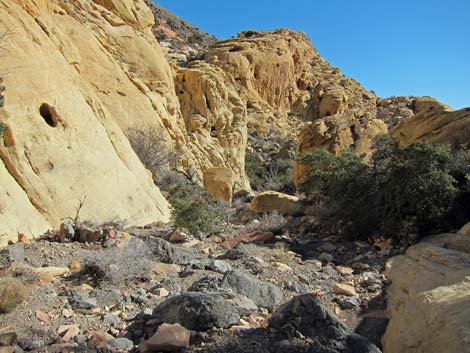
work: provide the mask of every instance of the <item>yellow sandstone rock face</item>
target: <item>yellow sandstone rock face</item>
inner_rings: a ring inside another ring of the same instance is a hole
[[[250,207],[253,212],[262,214],[265,213],[277,212],[284,215],[292,215],[297,213],[302,210],[302,205],[298,197],[294,196],[273,191],[268,191],[257,194],[253,199],[251,203]]]
[[[61,218],[74,216],[80,200],[87,197],[80,218],[103,222],[120,219],[132,226],[170,219],[169,205],[153,182],[151,176],[134,153],[125,135],[127,129],[147,125],[154,126],[162,130],[162,138],[181,153],[180,167],[201,182],[205,168],[228,167],[234,172],[235,189],[250,188],[243,168],[246,140],[246,105],[221,69],[206,63],[185,69],[177,69],[170,66],[152,33],[153,16],[143,0],[5,0],[0,3],[0,33],[11,30],[6,43],[8,55],[0,57],[0,72],[5,72],[6,102],[3,121],[9,126],[8,132],[0,142],[0,184],[5,187],[0,191],[0,237],[3,242],[16,239],[18,232],[31,236],[39,235],[49,228],[58,228]]]
[[[467,235],[446,234],[431,237],[420,243],[409,248],[405,255],[392,258],[387,265],[387,276],[392,281],[388,292],[390,321],[382,341],[384,352],[391,353],[407,352],[412,353],[445,353],[470,352],[468,338],[470,334],[470,300],[469,296],[470,286],[470,239]]]
[[[389,132],[399,141],[402,146],[407,146],[417,141],[425,141],[429,143],[442,143],[449,144],[456,147],[462,144],[468,143],[470,135],[470,108],[466,108],[456,111],[444,104],[432,98],[424,97],[416,100],[415,116],[403,120]]]
[[[204,170],[204,177],[203,175],[204,186],[207,190],[210,193],[217,199],[222,201],[231,202],[233,197],[234,177],[233,173],[230,169],[226,168],[212,168]]]

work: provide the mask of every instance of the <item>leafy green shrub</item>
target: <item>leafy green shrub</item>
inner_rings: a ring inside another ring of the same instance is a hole
[[[327,217],[339,220],[342,230],[348,235],[354,238],[367,237],[376,234],[407,242],[412,234],[422,235],[444,226],[446,217],[460,195],[469,188],[470,157],[464,152],[452,152],[449,147],[418,142],[404,149],[400,149],[397,142],[390,137],[384,136],[376,140],[372,157],[370,163],[365,163],[362,157],[348,150],[336,156],[325,150],[318,150],[300,159],[310,168],[307,177],[301,185],[301,191],[308,195],[311,199],[324,205],[328,211]]]
[[[245,158],[245,170],[250,181],[251,186],[254,190],[259,191],[271,190],[285,192],[293,192],[294,188],[292,175],[293,171],[293,161],[285,159],[275,159],[268,165],[264,165],[256,155],[252,154],[247,154]]]
[[[178,227],[185,228],[192,233],[198,235],[216,233],[227,228],[230,222],[232,214],[230,206],[220,201],[215,200],[212,196],[197,185],[190,184],[185,188],[181,188],[172,195],[169,200],[173,208],[174,223]]]
[[[0,123],[0,137],[3,137],[3,135],[7,129],[7,125],[1,122]]]

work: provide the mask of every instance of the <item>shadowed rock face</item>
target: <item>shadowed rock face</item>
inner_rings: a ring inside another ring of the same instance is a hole
[[[297,331],[303,335],[312,338],[316,340],[330,352],[355,353],[380,353],[379,349],[368,341],[363,337],[355,334],[334,315],[327,310],[312,294],[304,294],[293,299],[277,309],[269,320],[269,326],[279,331],[284,335],[288,337],[293,337]]]
[[[236,305],[226,300],[221,294],[215,293],[204,293],[188,292],[166,300],[157,306],[153,312],[153,315],[162,322],[171,324],[178,323],[191,330],[200,331],[204,331],[213,328],[227,328],[239,322],[240,316]]]

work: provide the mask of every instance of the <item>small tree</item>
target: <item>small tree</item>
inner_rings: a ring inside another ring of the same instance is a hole
[[[460,195],[469,188],[470,157],[463,152],[452,152],[449,147],[418,142],[404,149],[400,149],[397,142],[388,136],[382,136],[375,141],[373,154],[370,163],[365,163],[362,157],[348,150],[336,156],[325,150],[318,150],[302,158],[302,162],[310,166],[307,177],[301,186],[301,190],[313,200],[325,205],[328,211],[326,215],[339,221],[342,229],[351,237],[358,238],[378,234],[407,242],[410,234],[422,235],[445,225],[446,217]]]

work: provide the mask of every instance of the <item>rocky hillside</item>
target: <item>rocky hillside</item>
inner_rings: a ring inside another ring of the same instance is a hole
[[[145,0],[145,2],[153,12],[155,19],[154,32],[158,40],[163,41],[167,39],[174,39],[192,45],[199,45],[204,47],[216,41],[216,37],[189,23],[185,20],[175,15],[159,5],[154,0]]]
[[[214,36],[209,34],[197,27],[189,23],[185,20],[175,15],[159,5],[152,0],[145,0],[145,2],[153,12],[155,20],[153,31],[161,46],[167,50],[169,59],[183,65],[191,58],[201,57],[205,49],[209,44],[213,43],[217,40]]]

